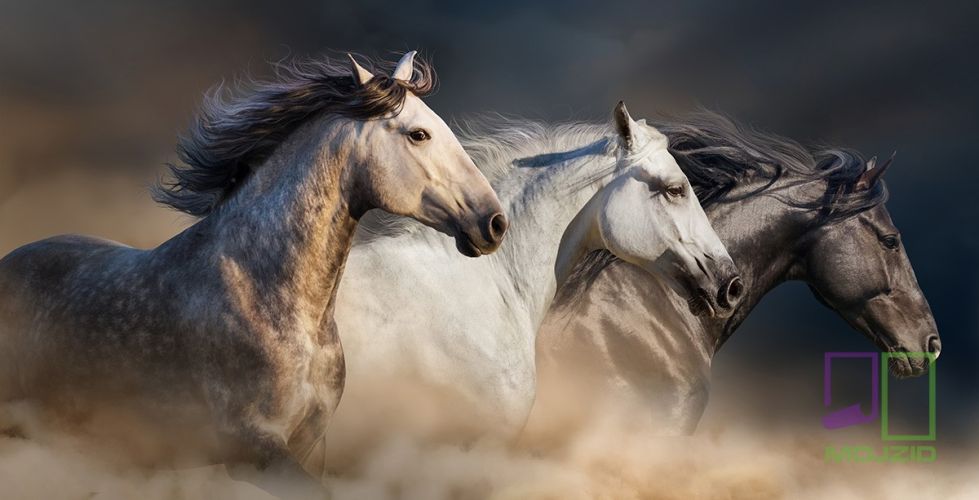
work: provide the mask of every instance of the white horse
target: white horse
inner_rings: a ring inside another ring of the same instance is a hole
[[[347,390],[327,439],[332,448],[347,439],[378,402],[394,403],[395,420],[406,421],[410,408],[396,405],[424,406],[433,414],[458,416],[482,431],[496,431],[510,437],[521,429],[536,397],[535,336],[556,291],[580,259],[593,250],[603,249],[671,283],[698,314],[727,315],[738,302],[742,287],[731,259],[712,229],[685,176],[667,150],[667,139],[651,126],[633,120],[621,102],[614,111],[614,126],[583,124],[552,126],[511,120],[460,139],[490,180],[511,220],[507,240],[495,255],[475,260],[456,257],[450,239],[406,219],[365,226],[352,251],[338,292],[336,318],[347,358],[349,374]],[[422,401],[406,392],[408,387],[435,388],[444,399]],[[395,402],[399,394],[407,396],[408,402]]]

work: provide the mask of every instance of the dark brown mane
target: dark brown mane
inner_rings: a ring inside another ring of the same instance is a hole
[[[427,61],[415,61],[415,73],[410,83],[385,76],[390,73],[388,64],[370,64],[378,70],[376,76],[364,85],[356,85],[349,64],[325,59],[275,64],[274,79],[267,81],[248,80],[244,90],[236,94],[223,85],[218,85],[207,92],[198,114],[187,135],[180,137],[177,150],[180,163],[168,165],[172,179],[159,182],[153,189],[154,200],[195,216],[206,216],[232,193],[236,187],[294,131],[310,117],[327,113],[365,121],[399,111],[409,90],[420,98],[430,94],[436,86],[436,75]]]
[[[725,116],[707,111],[700,111],[677,121],[659,122],[652,124],[669,139],[669,149],[690,181],[704,207],[720,202],[738,201],[727,196],[733,188],[746,183],[762,181],[756,189],[740,198],[766,193],[791,206],[820,211],[825,222],[842,220],[885,202],[888,192],[882,181],[865,190],[854,189],[855,184],[867,168],[866,160],[856,151],[839,148],[807,148],[792,140],[739,125]],[[825,196],[814,200],[779,194],[768,188],[784,177],[791,177],[790,184],[803,184],[822,181],[826,184]]]

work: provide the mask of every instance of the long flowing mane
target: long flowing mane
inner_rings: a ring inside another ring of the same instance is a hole
[[[668,137],[670,151],[688,177],[704,207],[719,202],[730,202],[739,200],[728,196],[731,190],[741,184],[761,179],[767,182],[746,196],[761,194],[771,195],[792,206],[820,211],[826,222],[844,219],[884,202],[887,196],[886,186],[880,181],[866,190],[855,190],[853,186],[866,169],[866,162],[859,153],[845,149],[809,149],[789,139],[743,127],[717,113],[701,111],[679,121],[654,123],[655,127]],[[783,189],[773,188],[774,183],[785,176],[791,176],[790,186],[822,181],[826,183],[825,196],[815,200],[779,193]]]
[[[854,190],[855,183],[866,170],[866,161],[859,153],[845,149],[811,149],[783,137],[746,128],[719,114],[707,111],[701,111],[677,121],[662,121],[651,124],[669,138],[669,150],[691,183],[701,203],[705,208],[717,203],[735,202],[754,196],[771,196],[790,206],[819,212],[820,222],[824,224],[842,220],[886,202],[888,194],[885,184],[879,180],[867,190]],[[602,270],[617,259],[607,250],[591,252],[576,268],[559,293],[559,301],[573,300],[581,296]],[[817,199],[803,198],[784,188],[822,181],[826,186],[823,196]],[[738,186],[763,180],[757,188],[745,194],[732,195],[731,191]],[[783,177],[787,183],[775,185]]]
[[[297,128],[312,117],[323,114],[334,114],[358,120],[368,120],[400,111],[408,91],[422,98],[431,93],[436,85],[436,74],[426,61],[416,60],[413,77],[410,82],[390,78],[390,63],[372,63],[377,75],[364,85],[355,84],[349,65],[324,58],[317,60],[301,60],[273,65],[274,78],[262,82],[247,77],[238,89],[230,89],[222,83],[206,93],[199,112],[188,133],[180,138],[177,149],[180,164],[168,165],[172,179],[160,181],[153,189],[154,200],[194,216],[206,216],[223,201]]]

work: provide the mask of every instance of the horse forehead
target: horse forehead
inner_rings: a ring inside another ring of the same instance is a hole
[[[885,207],[882,203],[866,209],[852,216],[851,219],[862,225],[876,230],[882,233],[894,232],[898,231]]]
[[[647,124],[645,127],[639,129],[647,146],[656,149],[667,150],[669,143],[668,138],[657,129]]]
[[[368,124],[373,123],[388,130],[405,130],[413,128],[423,128],[431,130],[440,130],[444,127],[448,128],[446,124],[419,98],[409,92],[399,109],[395,112],[390,113],[380,120],[369,120]]]
[[[400,112],[396,118],[401,119],[396,121],[419,122],[424,122],[425,125],[434,126],[447,127],[443,120],[420,98],[409,91],[406,96]]]
[[[642,160],[639,164],[642,169],[648,174],[657,178],[668,178],[672,180],[677,180],[686,178],[675,159],[668,151],[665,147],[657,148],[654,146]]]
[[[428,108],[423,101],[411,92],[410,91],[405,94],[404,102],[401,107],[401,114],[416,114],[423,110]]]
[[[874,221],[882,227],[888,230],[896,232],[897,228],[892,219],[889,212],[883,203],[881,203],[876,206],[870,208],[860,215],[865,215]]]

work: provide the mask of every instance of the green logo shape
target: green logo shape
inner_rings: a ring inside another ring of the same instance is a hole
[[[881,440],[886,441],[935,441],[936,437],[936,357],[934,353],[918,352],[912,352],[896,353],[884,352],[881,365],[882,400],[881,405]],[[889,433],[888,404],[889,396],[888,385],[889,375],[888,371],[889,359],[904,356],[910,358],[920,358],[928,360],[929,396],[929,429],[928,434],[908,435],[893,435]]]

